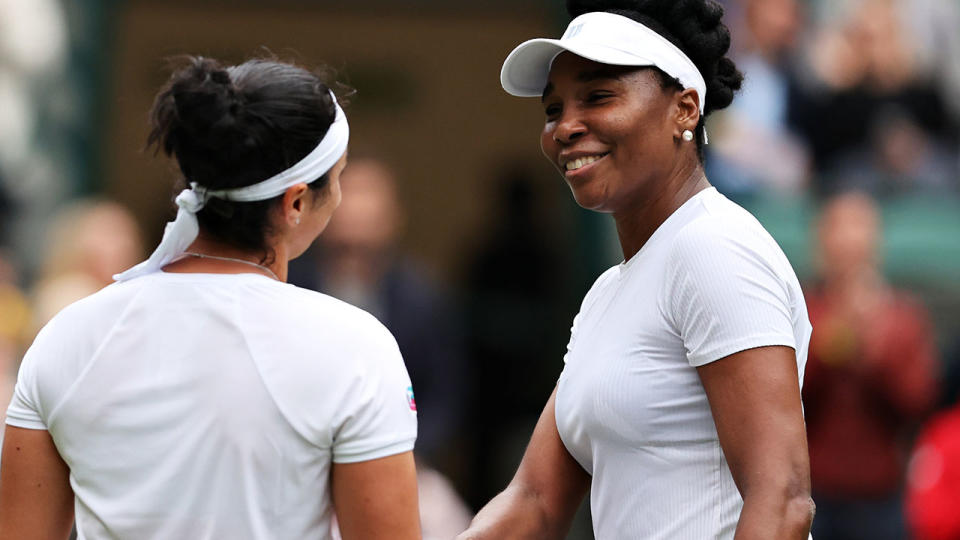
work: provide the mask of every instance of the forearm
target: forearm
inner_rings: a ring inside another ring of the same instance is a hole
[[[590,477],[567,451],[559,437],[554,413],[556,389],[545,407],[513,481],[478,513],[468,530],[459,536],[458,540],[509,539],[563,539],[576,511],[589,487]]]
[[[788,540],[807,540],[814,515],[814,503],[808,493],[798,493],[778,496],[774,493],[758,493],[745,498],[734,540],[749,540],[774,538]]]
[[[563,534],[556,526],[552,526],[548,511],[542,504],[542,499],[534,492],[515,485],[510,485],[483,507],[472,521],[468,530],[458,536],[456,540],[480,540],[509,538],[514,539],[537,539],[562,538]]]

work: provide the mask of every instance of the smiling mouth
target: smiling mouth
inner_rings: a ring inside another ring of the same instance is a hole
[[[566,162],[563,167],[565,171],[569,172],[574,171],[598,161],[610,153],[604,153],[595,155],[583,157]]]

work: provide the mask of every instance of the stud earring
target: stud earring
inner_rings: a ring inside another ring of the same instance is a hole
[[[684,130],[682,133],[682,139],[685,141],[689,142],[693,140],[694,138],[694,133],[690,130]]]
[[[299,225],[301,221],[301,219],[298,215],[298,217],[296,217],[295,222],[296,225]]]

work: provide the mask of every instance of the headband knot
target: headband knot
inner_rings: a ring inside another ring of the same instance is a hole
[[[195,214],[201,210],[205,205],[207,197],[204,188],[194,182],[190,184],[191,188],[183,190],[176,198],[175,201],[178,207],[190,213]]]

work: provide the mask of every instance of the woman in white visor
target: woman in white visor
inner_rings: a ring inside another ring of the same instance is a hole
[[[175,157],[188,187],[177,196],[178,214],[150,259],[115,277],[117,282],[63,310],[41,331],[23,361],[7,420],[0,487],[0,539],[67,539],[74,519],[80,539],[282,539],[329,538],[334,513],[344,539],[410,539],[420,537],[413,450],[416,416],[409,379],[392,335],[370,315],[332,298],[285,284],[289,259],[299,256],[324,229],[340,200],[339,176],[345,165],[349,131],[346,118],[327,85],[306,69],[270,60],[252,60],[229,68],[211,59],[190,58],[155,99],[149,142]]]
[[[512,483],[479,513],[462,539],[563,538],[577,507],[589,489],[594,532],[598,539],[806,539],[812,521],[808,459],[801,401],[801,384],[811,330],[798,280],[778,245],[752,216],[711,187],[703,169],[704,116],[729,104],[743,77],[725,55],[731,41],[718,4],[709,0],[568,0],[572,20],[561,40],[535,39],[518,46],[505,61],[500,81],[509,94],[541,98],[546,117],[540,143],[544,154],[558,168],[580,206],[613,216],[625,260],[602,274],[588,292],[573,325],[563,369]]]

